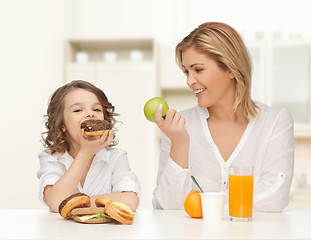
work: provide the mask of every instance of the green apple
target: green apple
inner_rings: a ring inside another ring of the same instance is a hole
[[[166,102],[163,98],[159,97],[154,97],[147,101],[144,106],[144,113],[147,119],[150,121],[154,122],[155,114],[157,108],[161,103],[163,106],[162,117],[165,117],[167,112],[169,108],[168,104]]]

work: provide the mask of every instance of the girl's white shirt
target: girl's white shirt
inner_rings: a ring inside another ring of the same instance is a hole
[[[79,184],[76,189],[76,193],[84,193],[90,196],[94,196],[102,194],[114,192],[131,191],[136,192],[140,199],[141,189],[140,183],[136,175],[131,171],[127,157],[127,153],[123,150],[116,148],[108,149],[104,148],[95,155],[90,168],[87,174],[83,187]],[[37,176],[39,180],[39,197],[44,203],[44,194],[43,196],[44,188],[48,185],[54,185],[66,172],[74,160],[68,152],[61,154],[57,153],[52,155],[44,151],[39,154],[40,164],[40,168],[37,172]]]
[[[190,137],[190,141],[188,163],[188,169],[183,169],[170,158],[170,153],[171,143],[169,138],[163,134],[162,139],[157,181],[157,185],[153,194],[153,207],[156,209],[183,209],[184,201],[188,194],[192,191],[199,190],[190,177],[193,174],[204,191],[222,191],[226,192],[226,204],[228,204],[228,174],[229,166],[250,166],[254,168],[254,191],[253,206],[256,211],[278,212],[283,210],[289,202],[289,192],[293,176],[294,162],[294,129],[292,116],[285,108],[269,107],[263,104],[257,103],[260,109],[256,118],[251,118],[244,133],[237,146],[227,161],[224,161],[218,149],[211,136],[206,120],[209,116],[208,108],[203,108],[198,106],[179,113],[186,119],[185,127]]]

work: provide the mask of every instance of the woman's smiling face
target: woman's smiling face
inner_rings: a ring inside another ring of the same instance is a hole
[[[185,50],[182,54],[182,65],[184,72],[187,77],[187,84],[194,92],[198,100],[198,105],[202,107],[210,107],[215,105],[224,103],[225,104],[227,100],[234,101],[235,93],[235,85],[234,76],[229,70],[225,70],[219,67],[216,61],[205,54],[192,47]]]
[[[79,135],[81,131],[81,127],[80,126],[83,121],[87,119],[97,119],[104,120],[103,108],[98,99],[96,95],[84,89],[76,88],[67,94],[64,99],[64,124],[63,131],[67,134],[70,143],[74,145],[79,143]]]

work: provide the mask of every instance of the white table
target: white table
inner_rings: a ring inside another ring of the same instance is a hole
[[[61,218],[59,214],[50,212],[49,210],[0,210],[0,239],[311,239],[311,210],[303,210],[287,211],[280,213],[255,213],[252,222],[238,223],[229,221],[228,219],[218,223],[206,223],[201,219],[195,219],[190,217],[182,210],[138,210],[135,214],[135,219],[133,225],[126,225],[110,223],[102,224],[85,224],[77,223],[71,220],[65,220]]]

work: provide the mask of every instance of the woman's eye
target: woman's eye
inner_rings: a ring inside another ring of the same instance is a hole
[[[196,69],[194,70],[198,73],[204,70],[202,69]]]
[[[183,71],[186,76],[188,76],[189,73],[188,70],[185,70]]]

